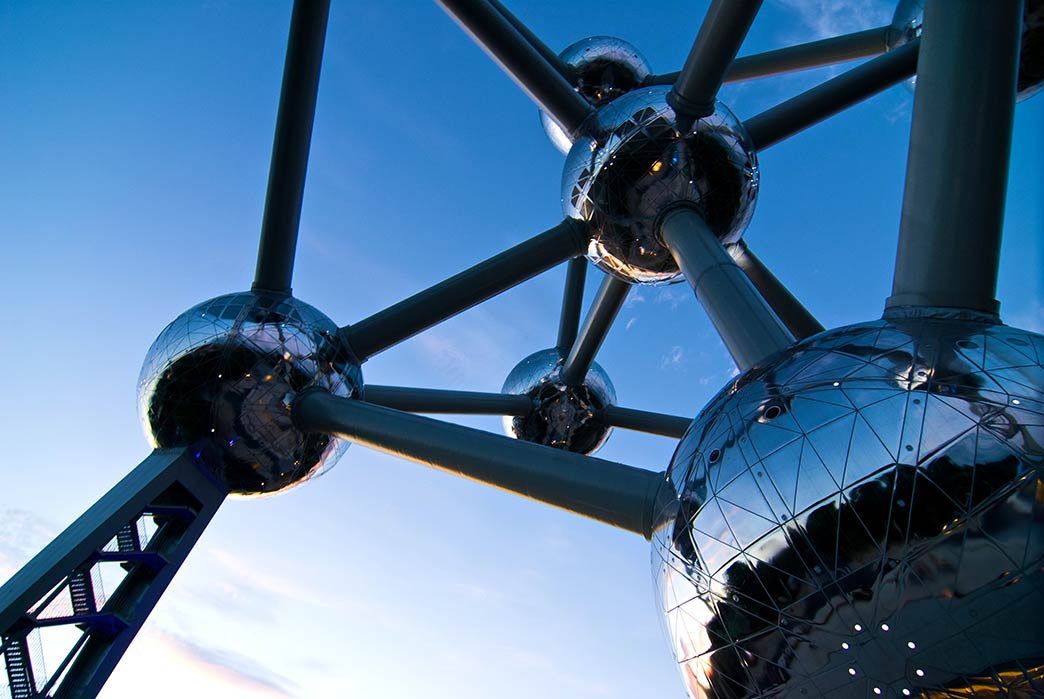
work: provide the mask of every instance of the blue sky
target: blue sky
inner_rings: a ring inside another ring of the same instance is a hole
[[[198,301],[250,286],[289,18],[289,2],[68,3],[55,1],[0,4],[0,234],[6,259],[0,289],[8,301],[0,351],[6,397],[0,408],[0,580],[4,579],[148,453],[135,412],[135,384],[145,351],[167,322]],[[354,446],[330,474],[278,498],[226,502],[103,693],[108,699],[139,696],[138,683],[148,682],[154,696],[325,697],[683,697],[654,609],[648,545],[637,537]],[[546,140],[527,97],[431,2],[398,0],[381,3],[333,2],[294,282],[295,295],[348,324],[559,222],[562,157]],[[747,241],[827,327],[878,317],[889,293],[913,96],[901,85],[762,154],[762,189]],[[554,343],[564,269],[559,268],[372,359],[362,369],[367,382],[496,391],[517,360]],[[634,290],[599,356],[625,406],[694,416],[734,371],[730,359],[686,286]],[[1044,159],[1044,97],[1018,105],[999,293],[1006,322],[1041,332]],[[556,50],[589,34],[611,34],[635,43],[658,73],[679,68],[708,3],[541,2],[509,4]],[[887,23],[892,7],[885,1],[767,0],[741,54]],[[725,87],[720,96],[743,119],[834,74],[830,68]],[[665,469],[674,447],[668,439],[616,431],[599,456],[657,470]],[[499,432],[499,419],[461,419],[464,423]],[[590,273],[589,295],[601,275]]]

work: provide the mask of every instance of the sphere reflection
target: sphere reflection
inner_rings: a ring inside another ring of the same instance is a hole
[[[575,42],[560,53],[559,57],[574,70],[573,83],[577,92],[593,106],[597,108],[640,86],[650,72],[647,62],[633,45],[621,39],[608,36],[594,36]],[[568,152],[571,146],[570,138],[545,112],[541,112],[541,121],[546,134],[558,150],[564,154]]]
[[[577,387],[566,386],[559,377],[563,360],[557,349],[552,348],[534,353],[521,361],[509,374],[502,389],[503,394],[529,395],[534,401],[534,408],[528,415],[503,418],[506,435],[527,441],[585,454],[593,454],[605,443],[612,429],[598,415],[603,408],[616,402],[616,394],[607,374],[597,363],[593,363],[582,385]]]
[[[1044,439],[1044,337],[999,325],[956,320],[896,318],[828,331],[794,347],[769,366],[753,370],[722,391],[699,416],[680,443],[667,475],[677,497],[662,513],[653,556],[658,600],[678,663],[692,697],[757,696],[1033,696],[1044,666]]]
[[[680,279],[680,272],[669,250],[658,241],[656,227],[659,215],[680,202],[696,207],[723,244],[738,241],[753,214],[758,186],[757,158],[744,127],[720,101],[714,114],[696,122],[688,133],[678,133],[674,112],[665,101],[669,86],[658,86],[632,91],[599,110],[594,135],[577,140],[568,154],[563,177],[563,208],[567,216],[589,222],[591,239],[587,255],[596,266],[625,280],[643,284],[669,283]]]
[[[1016,91],[1016,96],[1019,101],[1029,98],[1044,89],[1044,0],[1024,0],[1023,9],[1023,23]],[[925,0],[900,0],[896,7],[886,39],[890,51],[920,36],[922,32]],[[913,91],[916,81],[916,76],[906,81],[907,87]]]
[[[221,296],[198,305],[182,314],[162,331],[147,354],[139,379],[139,412],[146,434],[155,448],[197,446],[199,458],[237,495],[257,495],[275,493],[316,475],[333,465],[348,443],[322,434],[302,434],[291,422],[290,405],[297,392],[315,385],[340,396],[355,396],[362,384],[358,362],[337,338],[337,325],[314,308],[288,295],[251,291]]]

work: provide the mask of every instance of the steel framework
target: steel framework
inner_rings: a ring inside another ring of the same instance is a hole
[[[746,57],[736,57],[761,1],[714,0],[680,72],[648,76],[646,85],[672,85],[668,100],[683,130],[712,113],[721,84],[862,58],[870,59],[803,94],[742,122],[758,152],[917,73],[918,82],[894,284],[887,308],[955,308],[997,319],[996,284],[1014,103],[1021,5],[1020,1],[929,0],[924,37],[886,51],[886,26]],[[230,489],[208,469],[209,451],[190,444],[155,451],[0,589],[0,633],[10,698],[96,696]],[[537,408],[534,398],[524,395],[367,385],[361,399],[314,389],[300,392],[289,409],[300,431],[330,435],[493,486],[650,538],[658,527],[657,510],[674,494],[662,473],[467,428],[413,413],[482,414],[525,417]],[[568,266],[556,345],[561,358],[560,377],[565,387],[581,387],[633,285],[607,273],[585,316],[582,312],[589,228],[569,217],[531,238],[375,314],[340,328],[337,337],[361,362],[561,263]],[[742,241],[723,246],[697,209],[666,206],[657,230],[742,373],[824,329]],[[294,4],[253,290],[289,295],[329,8],[328,0],[296,0]],[[597,110],[575,90],[573,70],[496,0],[438,0],[443,7],[573,140],[591,134]],[[681,439],[691,419],[607,404],[596,415],[608,425]],[[45,676],[36,670],[29,640],[41,629],[59,625],[79,633],[62,662]],[[114,563],[124,571],[121,584],[105,599],[91,585],[99,568]],[[993,40],[969,47],[960,37],[984,28]],[[952,148],[969,130],[985,136],[962,148]]]

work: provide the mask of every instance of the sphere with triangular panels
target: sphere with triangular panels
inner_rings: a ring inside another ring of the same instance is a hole
[[[607,374],[601,366],[593,362],[582,383],[577,386],[566,385],[561,379],[563,357],[555,347],[533,353],[517,364],[507,376],[501,393],[529,396],[533,401],[533,408],[528,414],[520,416],[506,416],[503,421],[506,435],[522,440],[588,455],[595,453],[607,440],[613,428],[600,416],[603,409],[616,403],[615,389]]]
[[[719,101],[713,114],[696,121],[690,128],[680,129],[674,111],[667,102],[668,86],[654,86],[631,91],[598,110],[589,134],[577,140],[567,156],[561,185],[564,215],[586,222],[590,238],[587,256],[597,267],[626,281],[639,284],[665,284],[681,280],[681,272],[669,249],[658,240],[658,225],[662,214],[679,204],[697,209],[713,233],[725,244],[738,241],[753,215],[759,180],[756,151],[744,126],[726,106]]]
[[[573,71],[572,79],[575,90],[593,107],[598,108],[639,87],[651,72],[647,61],[633,45],[619,38],[607,36],[593,36],[574,42],[558,55]],[[552,144],[563,154],[568,153],[571,146],[571,140],[557,123],[542,110],[540,114],[543,128]]]
[[[348,446],[347,441],[323,434],[302,432],[294,425],[290,410],[293,399],[302,391],[315,386],[342,397],[355,397],[363,386],[359,362],[338,336],[335,323],[311,306],[289,295],[260,291],[249,291],[221,296],[199,304],[179,316],[160,333],[147,354],[138,382],[139,412],[146,435],[155,448],[194,446],[198,459],[235,494],[246,496],[266,495],[285,490],[329,469]]]
[[[884,320],[836,329],[810,338],[747,372],[715,397],[682,438],[667,475],[675,496],[661,513],[652,556],[658,602],[675,657],[692,697],[785,696],[865,697],[1038,696],[1044,676],[1044,345],[1044,336],[981,320],[896,316]]]

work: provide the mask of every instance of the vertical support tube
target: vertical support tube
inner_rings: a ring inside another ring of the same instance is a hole
[[[560,374],[561,380],[568,386],[578,386],[582,384],[598,351],[605,339],[631,288],[630,284],[610,275],[606,275],[598,291],[583,325],[564,362]]]
[[[253,289],[290,293],[296,247],[328,16],[329,0],[295,0],[293,8],[277,118]]]
[[[574,344],[578,331],[588,264],[586,257],[576,257],[568,262],[567,271],[559,324],[558,337],[556,345],[560,354],[564,356]]]
[[[1021,31],[1022,4],[1020,0],[927,0],[925,11],[899,239],[892,293],[885,307],[950,307],[996,314],[1000,308],[995,296],[1011,140]],[[988,41],[968,41],[971,36],[988,37]]]
[[[677,207],[665,215],[660,226],[660,236],[672,253],[739,368],[744,371],[776,352],[788,348],[795,339],[781,324],[771,309],[717,239],[697,212],[687,207]]]

